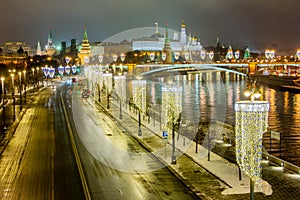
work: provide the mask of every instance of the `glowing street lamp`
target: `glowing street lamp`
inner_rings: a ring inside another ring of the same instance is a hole
[[[240,168],[248,174],[250,178],[250,198],[254,200],[254,185],[256,181],[260,180],[261,176],[262,142],[262,137],[263,133],[267,130],[268,123],[268,119],[269,103],[266,101],[254,101],[254,99],[260,96],[255,89],[245,91],[245,95],[252,99],[249,101],[239,101],[235,103],[236,130],[236,156],[237,162]]]
[[[3,110],[2,113],[3,119],[3,123],[4,131],[6,131],[6,122],[5,118],[6,120],[5,111],[5,91],[4,87],[5,89],[4,84],[4,79],[5,81],[4,77],[1,77],[2,88],[2,92],[3,96],[2,101]]]
[[[180,118],[180,114],[182,110],[182,104],[181,106],[182,100],[182,87],[173,85],[171,85],[167,87],[162,87],[162,106],[163,124],[163,129],[166,130],[170,129],[170,128],[167,123],[171,123],[172,127],[171,129],[172,131],[172,155],[171,162],[172,164],[176,164],[175,145],[175,126]]]

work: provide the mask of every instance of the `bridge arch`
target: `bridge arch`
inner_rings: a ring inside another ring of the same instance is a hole
[[[183,70],[185,69],[196,70],[214,70],[232,73],[242,76],[247,76],[247,74],[239,72],[234,70],[221,67],[218,66],[214,64],[213,65],[211,64],[171,64],[167,65],[137,65],[137,69],[139,67],[149,67],[153,66],[158,68],[145,72],[141,73],[142,76],[146,75],[150,75],[153,74],[170,70],[183,69]]]

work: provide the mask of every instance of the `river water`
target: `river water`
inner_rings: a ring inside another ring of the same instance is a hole
[[[147,80],[147,105],[153,107],[158,111],[161,104],[162,92],[161,88],[166,86],[168,80],[172,79],[174,85],[182,86],[182,114],[181,118],[184,123],[194,127],[194,131],[196,131],[201,117],[218,120],[231,125],[235,125],[235,118],[234,105],[236,101],[243,100],[247,100],[243,93],[247,80],[228,80],[224,81],[215,77],[213,72],[211,76],[203,75],[200,78],[194,75],[191,81],[186,75],[173,75],[169,77],[157,78],[154,80]],[[280,140],[270,139],[270,132],[265,133],[263,137],[263,143],[266,150],[273,155],[296,165],[300,167],[300,94],[295,94],[285,91],[281,91],[265,86],[261,86],[263,90],[263,94],[260,100],[267,100],[270,104],[269,119],[268,121],[269,129],[280,133]],[[128,93],[131,90],[130,81],[128,81]]]

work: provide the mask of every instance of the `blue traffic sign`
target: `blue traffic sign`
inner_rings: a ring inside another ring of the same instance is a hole
[[[168,132],[167,131],[163,131],[162,133],[162,137],[168,137]]]

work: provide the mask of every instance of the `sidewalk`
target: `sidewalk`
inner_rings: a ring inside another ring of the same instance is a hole
[[[138,115],[124,106],[122,109],[122,119],[119,119],[120,114],[119,103],[112,99],[111,107],[108,111],[115,119],[118,124],[132,135],[144,146],[150,151],[185,183],[193,191],[202,199],[250,199],[250,181],[247,175],[242,173],[242,180],[239,180],[239,174],[237,165],[231,163],[214,153],[210,152],[210,161],[208,161],[207,154],[207,149],[199,145],[198,149],[198,153],[195,153],[195,143],[186,137],[176,135],[175,144],[176,142],[176,156],[177,160],[176,164],[171,164],[172,150],[172,138],[170,132],[167,144],[163,141],[159,123],[156,120],[155,127],[152,118],[149,124],[147,118],[142,121],[142,136],[138,136]],[[297,199],[300,195],[300,175],[291,173],[282,169],[281,167],[273,166],[271,163],[263,162],[263,180],[260,185],[256,185],[255,192],[255,199]],[[214,129],[226,133],[227,129],[215,125]],[[100,105],[106,108],[106,98],[102,98]],[[227,148],[228,144],[216,144],[224,146],[221,148]],[[96,102],[91,99],[88,100],[92,103]]]

